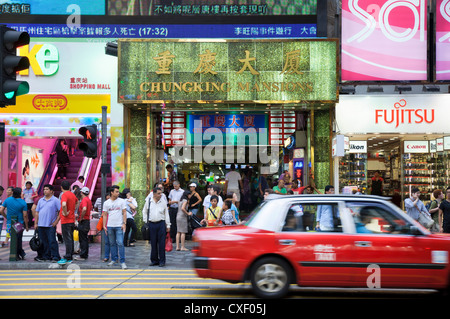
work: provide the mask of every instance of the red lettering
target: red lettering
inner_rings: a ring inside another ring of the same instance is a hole
[[[434,121],[434,109],[432,109],[431,112],[431,120],[427,120],[427,110],[424,110],[424,118],[426,123],[433,123]]]
[[[376,124],[378,124],[378,118],[382,116],[382,115],[378,113],[382,111],[383,110],[375,110]]]

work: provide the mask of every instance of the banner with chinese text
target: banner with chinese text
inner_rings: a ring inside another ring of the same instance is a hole
[[[187,130],[188,135],[187,140],[189,145],[207,145],[211,143],[215,145],[267,145],[267,116],[264,114],[250,114],[246,113],[230,114],[208,114],[192,114],[188,115]],[[260,129],[266,130],[265,134]],[[201,141],[201,143],[196,143]]]
[[[193,40],[119,40],[119,103],[156,103],[182,101],[200,101],[209,102],[223,101],[232,102],[289,103],[305,101],[337,101],[337,53],[337,40],[215,40],[211,41]]]

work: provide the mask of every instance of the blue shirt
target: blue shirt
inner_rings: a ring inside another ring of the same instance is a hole
[[[234,211],[234,216],[238,222],[239,218],[239,212],[237,208],[234,204],[232,204],[230,209],[233,211]]]
[[[7,208],[7,223],[11,225],[11,218],[16,215],[18,222],[24,223],[23,212],[27,212],[27,205],[26,203],[23,199],[19,198],[9,197],[7,198],[6,198],[2,205],[3,207]]]
[[[47,200],[44,195],[39,201],[37,205],[36,210],[39,214],[38,227],[51,227],[53,222],[55,221],[61,208],[61,202],[54,196]]]
[[[333,212],[333,206],[331,205],[318,205],[317,212],[316,221],[320,223],[320,229],[325,231],[329,231],[334,229]]]
[[[429,213],[425,206],[423,202],[420,199],[414,206],[414,203],[412,199],[411,198],[407,198],[406,200],[405,198],[405,207],[407,214],[411,217],[416,220],[418,220],[419,216],[419,210],[423,212]],[[417,209],[416,207],[417,205]]]

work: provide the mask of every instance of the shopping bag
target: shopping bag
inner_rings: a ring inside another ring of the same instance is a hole
[[[103,227],[103,216],[101,216],[96,226],[97,231],[100,231],[98,232],[102,231]]]
[[[173,246],[172,241],[170,235],[170,234],[168,231],[166,234],[165,247],[165,251],[168,252],[172,251],[173,250]]]

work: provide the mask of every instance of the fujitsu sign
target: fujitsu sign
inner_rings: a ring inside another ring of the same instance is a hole
[[[378,124],[382,122],[388,124],[396,125],[395,126],[396,129],[400,124],[416,124],[425,123],[432,124],[435,119],[435,111],[432,107],[432,109],[417,108],[413,107],[411,108],[407,107],[407,101],[404,99],[399,100],[401,101],[395,103],[391,109],[375,109],[375,123]]]
[[[450,104],[450,94],[421,94],[399,95],[390,95],[376,96],[340,95],[339,101],[336,105],[336,126],[340,134],[357,133],[409,133],[413,134],[440,133],[450,134],[450,125],[448,125],[448,107]]]

